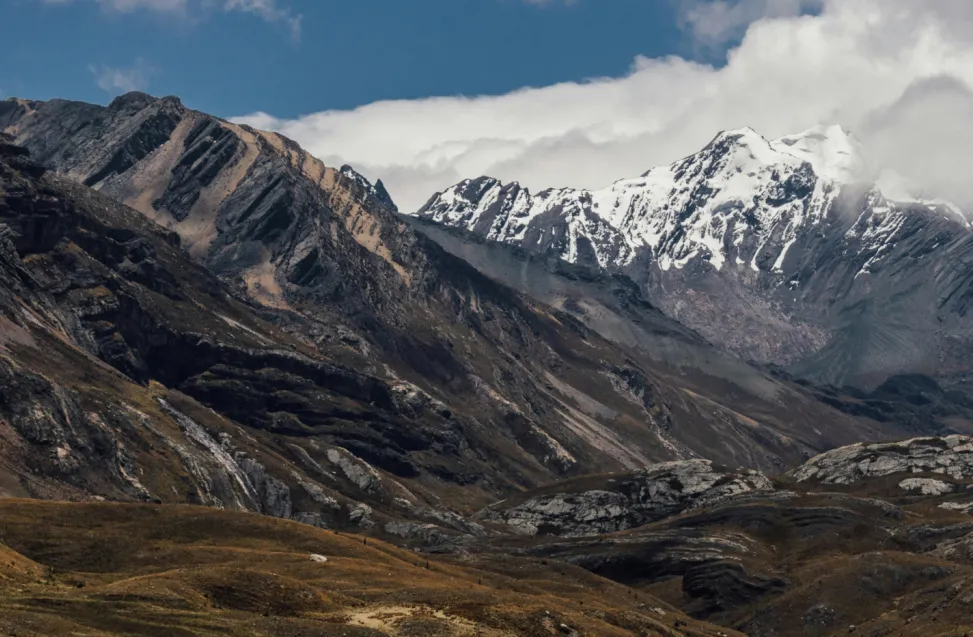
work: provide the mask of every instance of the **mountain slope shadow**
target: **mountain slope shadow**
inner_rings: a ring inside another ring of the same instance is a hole
[[[353,409],[317,414],[316,397],[289,375],[314,375],[318,384],[338,381],[301,363],[273,356],[274,375],[219,362],[226,348],[202,344],[199,352],[178,342],[152,349],[149,357],[102,353],[101,357],[140,381],[153,380],[176,388],[233,419],[262,430],[301,438],[335,425],[346,429],[341,445],[355,457],[401,478],[437,485],[446,482],[487,499],[565,475],[636,468],[652,461],[703,455],[728,463],[768,468],[795,464],[814,452],[856,440],[898,435],[892,426],[883,431],[867,419],[849,417],[821,403],[797,385],[751,374],[755,388],[742,396],[731,372],[713,378],[691,366],[674,365],[607,341],[569,314],[533,300],[487,278],[404,223],[389,205],[387,195],[352,170],[327,168],[291,141],[187,109],[178,100],[131,93],[103,107],[64,101],[0,103],[0,122],[40,160],[62,174],[130,206],[174,232],[184,248],[250,304],[252,312],[300,344],[302,353],[365,374],[367,389],[355,389],[355,399],[386,410],[397,401],[433,424],[419,435],[378,415],[363,416]],[[696,337],[669,321],[665,329]]]

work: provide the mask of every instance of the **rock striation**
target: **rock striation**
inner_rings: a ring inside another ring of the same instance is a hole
[[[246,296],[199,265],[181,247],[181,238],[129,208],[75,181],[50,173],[30,159],[29,153],[6,138],[0,141],[0,437],[0,490],[5,496],[189,503],[256,512],[325,527],[360,526],[427,518],[390,504],[395,496],[426,503],[395,479],[426,473],[424,452],[435,457],[435,469],[446,476],[477,460],[458,460],[472,446],[463,436],[463,421],[426,395],[330,360],[305,341],[270,323]]]
[[[484,522],[503,522],[518,532],[532,535],[554,535],[572,537],[610,533],[636,527],[683,512],[713,505],[742,494],[768,492],[774,489],[770,480],[758,472],[745,470],[729,471],[715,467],[711,461],[692,460],[658,464],[636,472],[605,479],[600,488],[574,491],[570,487],[591,486],[587,481],[583,483],[569,483],[547,489],[551,492],[512,501],[503,501],[484,510],[477,517]]]

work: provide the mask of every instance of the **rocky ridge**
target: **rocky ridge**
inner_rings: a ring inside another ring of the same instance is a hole
[[[302,342],[259,317],[245,300],[179,250],[179,238],[118,203],[70,180],[45,173],[22,148],[2,140],[0,147],[0,427],[5,442],[0,459],[0,493],[6,496],[79,500],[103,498],[123,501],[182,502],[257,512],[326,527],[365,526],[389,519],[431,520],[448,529],[455,519],[436,512],[441,503],[420,487],[418,495],[350,451],[368,456],[372,444],[384,464],[404,473],[424,471],[406,453],[428,453],[438,468],[445,465],[439,447],[458,434],[459,419],[382,380],[323,359]],[[283,400],[293,411],[318,419],[306,426],[280,411]],[[424,507],[405,511],[390,504],[395,496]],[[223,395],[235,397],[233,408],[212,409]]]
[[[419,433],[369,419],[369,432],[340,444],[363,461],[400,479],[427,480],[474,488],[479,504],[497,499],[512,489],[533,486],[567,475],[638,468],[652,462],[697,457],[764,468],[795,465],[816,452],[855,440],[905,435],[894,424],[881,428],[869,419],[840,414],[799,385],[752,370],[720,369],[674,355],[660,359],[610,343],[570,315],[488,278],[398,218],[385,195],[349,168],[329,169],[284,137],[239,126],[184,107],[178,100],[131,93],[103,107],[74,102],[7,100],[0,104],[0,124],[52,170],[126,204],[170,230],[196,262],[210,270],[261,318],[303,345],[304,355],[362,373],[376,389],[406,417],[437,423]],[[159,370],[129,369],[132,363],[112,354],[114,363],[142,382],[183,383],[182,390],[237,423],[298,438],[333,423],[315,388],[288,375],[319,374],[303,363],[280,362],[281,374],[214,366],[188,379]],[[651,321],[699,348],[695,358],[704,359],[713,348],[658,312]],[[359,417],[341,417],[343,428]],[[480,456],[472,465],[457,458]],[[171,356],[196,357],[173,349]]]
[[[958,492],[966,484],[973,486],[973,438],[958,435],[926,437],[890,443],[855,444],[823,453],[775,480],[757,471],[722,467],[706,460],[688,460],[656,464],[635,472],[575,478],[523,493],[491,505],[476,515],[480,521],[507,524],[513,532],[533,536],[586,537],[618,532],[641,527],[691,511],[719,506],[729,502],[786,502],[799,496],[796,492],[780,486],[808,486],[872,484],[877,480],[894,477],[892,494],[904,492],[924,496],[942,496]],[[895,508],[883,503],[876,503],[888,514]]]
[[[731,262],[754,270],[779,270],[801,225],[817,225],[837,196],[841,185],[853,182],[861,172],[859,154],[853,139],[838,127],[812,129],[796,136],[768,141],[750,128],[721,132],[700,152],[671,165],[650,170],[639,178],[620,181],[600,191],[547,190],[534,195],[516,183],[505,185],[492,178],[470,179],[433,197],[416,215],[442,223],[464,227],[491,240],[518,244],[535,251],[553,251],[569,262],[591,262],[606,268],[628,266],[648,249],[660,269],[683,268],[692,260],[702,257],[718,271]]]
[[[970,271],[964,264],[973,244],[973,235],[967,215],[950,203],[913,197],[885,178],[876,181],[853,137],[838,127],[819,127],[798,135],[768,141],[750,129],[723,132],[697,154],[596,191],[557,189],[534,194],[514,183],[505,185],[491,178],[469,179],[435,196],[415,215],[495,241],[630,276],[659,307],[709,340],[747,359],[778,365],[816,381],[871,389],[896,374],[919,373],[945,378],[964,370],[969,351],[967,318]]]

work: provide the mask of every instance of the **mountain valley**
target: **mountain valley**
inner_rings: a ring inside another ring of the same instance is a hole
[[[859,170],[844,132],[828,128],[770,143],[750,131],[720,134],[701,154],[598,193],[551,191],[537,195],[487,179],[469,181],[435,197],[416,215],[401,215],[381,182],[371,183],[348,166],[329,168],[289,139],[188,109],[176,98],[128,93],[103,106],[61,100],[0,102],[0,589],[0,628],[21,635],[668,635],[958,635],[968,628],[973,461],[973,395],[967,392],[966,254],[970,225],[959,210],[943,202],[899,202],[849,180]]]

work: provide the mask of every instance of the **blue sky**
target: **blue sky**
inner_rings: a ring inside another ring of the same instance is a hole
[[[694,46],[678,25],[674,2],[667,0],[611,0],[533,3],[520,0],[277,0],[269,14],[257,8],[228,10],[225,5],[205,6],[202,0],[4,0],[0,9],[0,39],[4,41],[5,63],[0,68],[0,90],[4,95],[44,99],[56,96],[104,103],[123,88],[138,87],[157,95],[176,94],[192,107],[225,116],[264,110],[283,118],[326,109],[346,109],[379,100],[462,94],[502,94],[518,88],[626,74],[636,55],[693,54]]]
[[[190,107],[286,135],[333,167],[348,163],[373,180],[381,178],[401,208],[409,210],[461,179],[489,175],[537,190],[549,187],[599,188],[695,152],[721,130],[750,126],[768,139],[798,133],[815,125],[837,123],[858,136],[875,156],[878,168],[891,168],[922,187],[956,200],[973,201],[968,169],[973,156],[973,2],[944,0],[419,0],[0,0],[0,33],[5,57],[0,69],[0,96],[60,97],[105,103],[127,89],[140,88],[156,95],[176,94]]]

